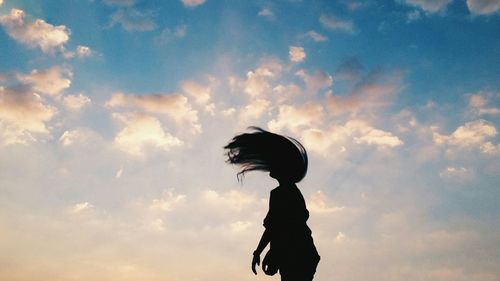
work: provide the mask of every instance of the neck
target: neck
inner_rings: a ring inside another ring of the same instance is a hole
[[[279,186],[289,186],[294,184],[293,182],[289,180],[285,180],[277,179],[277,180],[279,184]]]

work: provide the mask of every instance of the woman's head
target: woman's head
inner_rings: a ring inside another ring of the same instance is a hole
[[[244,133],[236,136],[224,147],[227,151],[227,162],[233,164],[239,165],[241,168],[238,174],[238,178],[246,172],[257,170],[270,172],[270,176],[279,180],[297,182],[303,179],[307,173],[308,161],[306,150],[298,141],[292,138],[272,133],[257,127],[249,127],[253,131],[249,133]]]

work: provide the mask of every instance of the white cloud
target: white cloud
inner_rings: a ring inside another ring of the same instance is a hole
[[[203,4],[206,0],[181,0],[181,2],[185,5],[183,6],[191,7],[195,7]]]
[[[448,136],[435,133],[434,136],[434,141],[439,144],[448,143],[452,145],[468,147],[466,146],[474,146],[481,145],[487,139],[493,137],[497,134],[497,130],[493,124],[487,121],[483,120],[477,120],[475,121],[468,122],[463,125],[458,127],[452,134]]]
[[[21,74],[17,74],[16,76],[18,80],[26,84],[30,84],[34,91],[52,96],[56,96],[60,95],[63,90],[70,87],[71,83],[72,72],[68,69],[63,67],[55,66],[44,70],[39,70],[35,69],[29,74],[25,75]]]
[[[76,51],[76,55],[81,58],[85,57],[89,57],[92,53],[92,50],[87,46],[78,45]]]
[[[171,189],[167,190],[164,190],[161,197],[157,199],[153,199],[149,207],[152,210],[167,211],[171,211],[178,205],[183,204],[186,200],[186,195],[182,194],[177,194],[176,195],[175,190]]]
[[[233,189],[224,193],[220,193],[214,190],[206,190],[203,195],[204,199],[210,204],[224,208],[227,208],[227,210],[234,210],[238,211],[249,207],[257,203],[258,199],[256,195]]]
[[[196,82],[192,81],[184,81],[181,83],[181,87],[186,94],[191,97],[199,104],[205,104],[210,100],[211,96],[211,87],[207,86],[204,86]]]
[[[381,149],[397,147],[403,145],[403,141],[390,132],[375,128],[365,121],[354,119],[342,124],[332,125],[331,127],[325,130],[314,128],[304,130],[301,135],[307,148],[327,158],[331,153],[338,155],[347,151],[346,147],[349,147],[357,145],[365,145],[374,146]]]
[[[469,169],[462,167],[447,167],[440,172],[439,175],[443,180],[451,182],[462,183],[470,182],[473,179],[474,175],[473,171]]]
[[[46,22],[41,19],[37,19],[33,22],[27,21],[24,11],[17,9],[12,9],[9,14],[0,16],[0,23],[5,29],[7,33],[11,37],[17,41],[32,48],[40,48],[45,53],[53,53],[56,51],[64,51],[64,45],[70,38],[70,30],[64,25],[55,26]]]
[[[452,0],[405,0],[406,3],[410,5],[418,7],[425,11],[425,12],[434,13],[444,10],[447,6],[448,4],[452,2]]]
[[[124,114],[114,113],[113,118],[124,125],[123,129],[114,137],[114,142],[117,147],[123,151],[132,155],[140,156],[144,154],[146,149],[151,148],[161,149],[167,151],[174,147],[183,145],[182,141],[164,130],[159,120],[154,117],[140,114]]]
[[[150,31],[155,29],[156,25],[152,19],[153,15],[151,12],[142,12],[134,8],[123,8],[118,10],[110,16],[110,26],[115,26],[113,25],[120,24],[126,31]]]
[[[313,41],[318,42],[323,42],[328,40],[329,39],[325,36],[313,30],[310,30],[304,35],[312,39]]]
[[[261,98],[253,100],[252,101],[242,108],[239,118],[241,123],[245,124],[249,122],[255,121],[261,117],[266,111],[268,111],[271,104],[267,99],[259,99]]]
[[[320,70],[317,70],[311,74],[306,72],[306,71],[302,69],[296,72],[297,76],[301,77],[306,85],[306,89],[308,93],[315,94],[321,90],[329,87],[333,85],[333,80],[332,76],[327,73]]]
[[[266,7],[267,8],[263,8],[258,12],[258,16],[265,17],[269,19],[273,19],[275,15],[274,14],[272,10],[270,8]]]
[[[283,68],[281,64],[278,59],[272,58],[266,58],[261,61],[259,67],[254,70],[247,73],[247,79],[243,82],[244,91],[252,97],[256,97],[260,96],[265,93],[269,93],[271,91],[270,80],[276,79],[281,73]]]
[[[393,135],[392,133],[377,129],[371,128],[361,127],[363,128],[359,128],[362,135],[358,137],[355,137],[355,141],[360,144],[364,144],[375,145],[384,147],[394,147],[402,145],[403,143],[398,137]]]
[[[453,148],[464,149],[477,149],[486,154],[495,154],[499,152],[499,145],[491,143],[489,140],[497,135],[497,131],[493,123],[481,119],[469,122],[468,122],[463,125],[458,127],[451,135],[442,135],[436,132],[433,132],[433,141],[439,145],[448,145]],[[449,153],[455,153],[452,149]]]
[[[81,94],[75,95],[67,95],[63,97],[63,103],[66,108],[71,111],[76,112],[80,111],[82,108],[90,104],[91,103],[91,99],[87,96],[84,95],[80,93]]]
[[[309,211],[310,211],[314,214],[327,214],[339,212],[344,210],[345,206],[331,206],[331,203],[327,196],[322,191],[318,191],[314,193],[313,193],[307,201],[307,207]]]
[[[496,115],[500,114],[500,107],[496,107],[491,104],[496,104],[493,102],[499,99],[500,94],[496,93],[486,92],[479,92],[469,96],[469,106],[472,112],[477,115]]]
[[[295,46],[289,46],[289,60],[296,63],[304,61],[306,57],[306,54],[303,47]]]
[[[500,1],[496,0],[467,0],[467,5],[469,9],[472,14],[481,15],[489,15],[498,12],[500,9]]]
[[[316,126],[320,124],[323,118],[323,107],[319,104],[310,102],[301,106],[283,105],[279,106],[279,112],[275,119],[268,122],[268,126],[271,131],[280,131],[286,128],[295,133],[296,133],[301,129],[308,128]]]
[[[56,113],[56,109],[48,105],[44,104],[42,98],[38,95],[34,93],[29,89],[23,89],[5,88],[0,86],[0,132],[2,143],[7,144],[12,144],[19,143],[26,144],[30,141],[36,140],[34,135],[47,135],[50,133],[46,123],[51,120]]]
[[[273,92],[276,98],[277,103],[280,104],[292,98],[292,97],[299,96],[302,92],[301,88],[297,85],[293,83],[289,83],[291,84],[283,85],[279,84],[272,89]]]
[[[353,33],[355,32],[355,28],[353,22],[349,20],[344,20],[337,17],[333,15],[328,15],[324,14],[320,16],[320,23],[326,28],[333,30],[337,30],[344,31],[349,33]]]
[[[76,203],[76,204],[72,206],[71,211],[74,214],[78,214],[89,210],[93,208],[93,205],[88,202],[82,202],[80,203]]]
[[[201,128],[198,122],[198,113],[192,107],[185,96],[178,94],[160,94],[138,95],[127,95],[119,92],[112,94],[111,98],[106,102],[106,106],[110,108],[124,108],[139,109],[145,112],[166,115],[180,124],[185,123],[189,123],[192,127],[193,130],[199,132]]]

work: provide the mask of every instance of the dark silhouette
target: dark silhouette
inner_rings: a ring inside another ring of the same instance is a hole
[[[228,163],[239,165],[241,168],[238,174],[239,181],[245,172],[257,170],[270,172],[269,176],[279,181],[279,186],[270,191],[269,210],[264,220],[265,230],[256,249],[253,254],[252,265],[252,271],[257,274],[255,266],[260,264],[260,255],[270,242],[270,249],[265,256],[262,262],[262,269],[268,275],[273,275],[279,271],[282,281],[312,281],[320,258],[313,241],[310,228],[305,224],[309,216],[303,196],[295,184],[304,178],[307,172],[308,160],[305,148],[295,139],[272,133],[257,127],[249,127],[253,132],[237,135],[224,147],[227,151]]]

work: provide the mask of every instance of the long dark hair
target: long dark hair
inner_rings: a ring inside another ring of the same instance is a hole
[[[293,138],[269,132],[258,127],[248,127],[253,132],[236,135],[225,147],[227,158],[226,162],[240,166],[240,170],[237,175],[239,181],[246,172],[255,170],[272,172],[278,172],[279,175],[288,179],[296,183],[302,180],[306,176],[308,165],[308,159],[306,150],[300,142]]]

